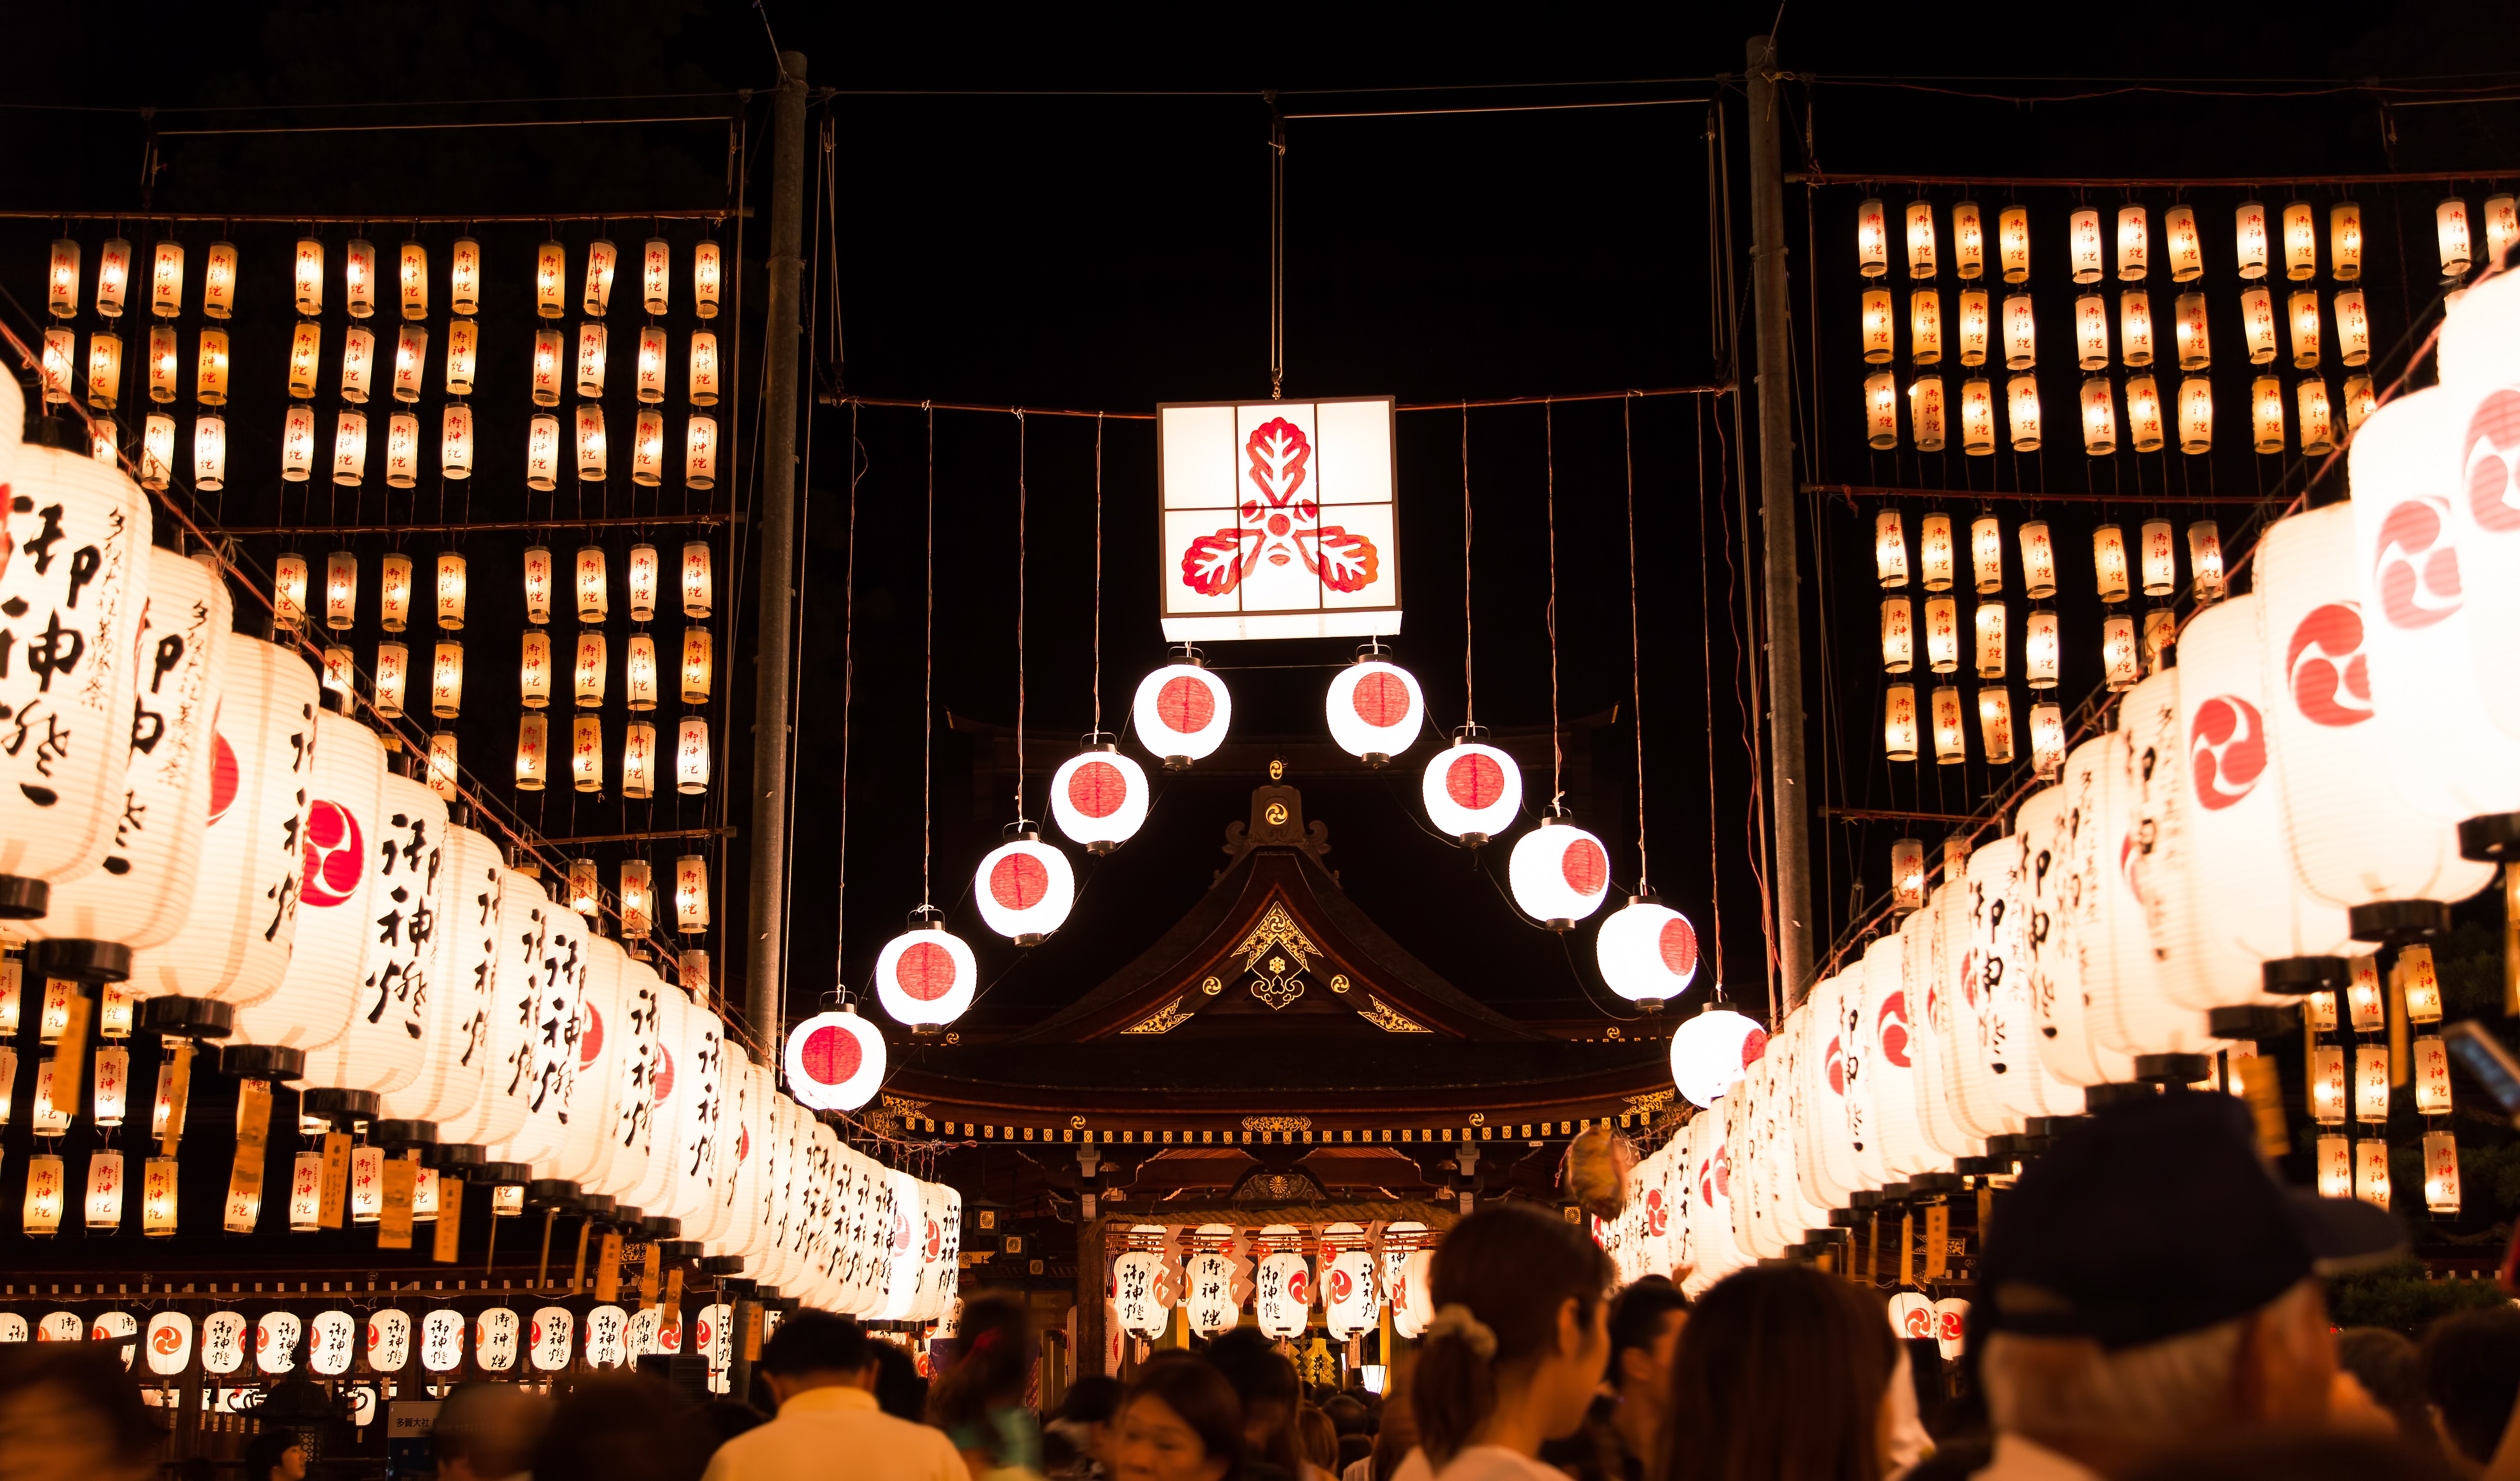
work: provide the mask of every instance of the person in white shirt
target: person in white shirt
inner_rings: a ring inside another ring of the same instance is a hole
[[[1605,1297],[1616,1274],[1603,1250],[1578,1228],[1527,1204],[1499,1202],[1483,1206],[1451,1230],[1434,1256],[1429,1288],[1437,1311],[1419,1351],[1409,1396],[1421,1443],[1395,1471],[1393,1481],[1564,1481],[1563,1473],[1537,1459],[1542,1444],[1576,1432],[1595,1394],[1609,1351]]]
[[[942,1431],[881,1414],[872,1391],[878,1370],[873,1339],[853,1320],[809,1309],[787,1318],[764,1344],[758,1366],[781,1406],[776,1417],[723,1444],[711,1459],[703,1481],[968,1481],[967,1462]]]

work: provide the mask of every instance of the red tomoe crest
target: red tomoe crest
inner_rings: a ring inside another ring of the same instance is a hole
[[[892,1212],[889,1245],[896,1254],[908,1253],[912,1246],[912,1235],[906,1209],[896,1206]]]
[[[304,827],[302,903],[319,907],[335,907],[346,902],[362,880],[366,860],[363,834],[357,820],[348,810],[336,802],[319,798],[309,802]]]
[[[1840,1036],[1833,1035],[1827,1044],[1824,1058],[1827,1084],[1832,1094],[1842,1097],[1845,1093],[1845,1068],[1842,1040]]]
[[[1661,1188],[1647,1189],[1644,1197],[1645,1223],[1649,1235],[1659,1237],[1666,1234],[1669,1213]]]
[[[924,1240],[923,1257],[925,1261],[932,1262],[940,1257],[942,1246],[941,1231],[937,1221],[931,1218],[924,1221],[925,1235]]]
[[[2381,520],[2371,575],[2373,587],[2388,622],[2401,629],[2419,629],[2441,622],[2463,606],[2457,551],[2449,538],[2446,501],[2434,498],[2408,499],[2392,508]]]
[[[1336,1303],[1345,1303],[1352,1298],[1354,1286],[1353,1279],[1350,1273],[1344,1269],[1333,1267],[1329,1274],[1330,1299]]]
[[[1299,1267],[1289,1274],[1286,1288],[1287,1298],[1299,1304],[1309,1304],[1311,1297],[1311,1281],[1307,1272]]]
[[[1930,1314],[1938,1319],[1938,1328],[1934,1334],[1942,1340],[1957,1341],[1961,1339],[1964,1326],[1962,1313],[1951,1310],[1944,1310]]]
[[[1918,1305],[1907,1310],[1904,1321],[1904,1331],[1907,1336],[1912,1338],[1929,1338],[1934,1336],[1937,1324],[1937,1314],[1929,1305]]]
[[[1910,1055],[1911,1033],[1904,991],[1894,991],[1884,997],[1877,1020],[1879,1045],[1883,1056],[1892,1064],[1902,1068],[1912,1067]]]
[[[154,1350],[162,1355],[170,1355],[176,1351],[180,1345],[181,1339],[177,1331],[171,1326],[159,1327],[152,1336],[152,1345]]]
[[[1700,1172],[1701,1197],[1711,1206],[1718,1196],[1729,1197],[1731,1163],[1728,1144],[1720,1144],[1703,1165]]]
[[[2470,515],[2479,528],[2502,535],[2520,530],[2520,392],[2499,389],[2487,397],[2471,421],[2465,459],[2465,490]]]
[[[1378,572],[1378,553],[1370,539],[1337,526],[1322,526],[1318,501],[1303,494],[1313,448],[1301,428],[1284,418],[1275,418],[1254,430],[1244,445],[1249,476],[1260,497],[1246,499],[1239,505],[1238,526],[1194,538],[1179,560],[1183,582],[1205,597],[1233,592],[1260,562],[1282,567],[1298,561],[1331,591],[1355,592],[1372,583]]]
[[[652,1079],[652,1103],[660,1105],[664,1103],[673,1089],[675,1077],[675,1068],[672,1054],[660,1043],[657,1047],[658,1065]]]
[[[2210,811],[2224,810],[2246,798],[2266,771],[2268,752],[2263,720],[2254,705],[2236,696],[2220,696],[2207,699],[2195,713],[2190,743],[2191,770],[2194,791],[2201,806]]]
[[[581,1032],[579,1050],[581,1065],[593,1065],[601,1054],[605,1032],[605,1026],[599,1010],[592,1002],[582,1004],[585,1019]]]
[[[2317,724],[2339,728],[2361,723],[2372,716],[2362,617],[2358,604],[2340,601],[2316,607],[2302,618],[2289,642],[2286,664],[2287,681],[2296,710]]]

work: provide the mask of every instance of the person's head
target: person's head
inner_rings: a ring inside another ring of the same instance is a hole
[[[1032,1359],[1028,1311],[1018,1297],[992,1293],[966,1301],[956,1324],[962,1347],[958,1360],[932,1382],[928,1398],[928,1421],[946,1428],[978,1422],[989,1410],[1019,1402],[1031,1372]]]
[[[2505,1430],[2520,1390],[2520,1308],[2504,1306],[2454,1313],[2434,1323],[2419,1351],[2422,1382],[2446,1458],[2465,1474],[2477,1474],[2492,1459]]]
[[[154,1477],[163,1433],[115,1355],[104,1348],[60,1350],[28,1344],[0,1359],[0,1456],[8,1481],[84,1481],[88,1478]]]
[[[2411,1340],[2397,1331],[2378,1327],[2352,1327],[2335,1334],[2338,1368],[2352,1374],[2377,1406],[2390,1414],[2402,1439],[2422,1448],[2439,1450],[2424,1386],[2419,1350]]]
[[[1233,1385],[1215,1366],[1200,1357],[1176,1350],[1156,1354],[1140,1368],[1135,1381],[1121,1394],[1112,1416],[1109,1464],[1114,1481],[1238,1481],[1244,1457],[1242,1405]]]
[[[919,1372],[917,1361],[905,1347],[887,1340],[875,1339],[870,1342],[874,1363],[873,1389],[880,1412],[913,1422],[922,1422],[926,1410],[931,1382]]]
[[[488,1481],[525,1470],[552,1408],[548,1401],[513,1383],[473,1381],[458,1384],[442,1404],[429,1438],[442,1481]],[[248,1481],[262,1481],[260,1474],[248,1467]]]
[[[1338,1435],[1328,1416],[1317,1405],[1305,1404],[1299,1408],[1296,1417],[1297,1435],[1302,1456],[1310,1464],[1335,1473],[1338,1465]]]
[[[1688,1297],[1666,1278],[1648,1276],[1627,1285],[1612,1302],[1608,1319],[1609,1354],[1604,1378],[1625,1400],[1658,1406],[1665,1400],[1678,1338],[1690,1304]]]
[[[556,1405],[530,1461],[535,1481],[698,1481],[718,1441],[698,1404],[665,1381],[643,1375],[599,1378],[579,1385]]]
[[[1117,1379],[1100,1373],[1083,1376],[1070,1385],[1050,1424],[1054,1430],[1064,1432],[1077,1450],[1108,1470],[1111,1464],[1111,1443],[1113,1424],[1124,1387]]]
[[[1291,1423],[1302,1389],[1293,1365],[1255,1327],[1237,1326],[1215,1337],[1205,1356],[1236,1392],[1240,1404],[1245,1444],[1255,1457],[1283,1466],[1292,1475],[1300,1454]]]
[[[795,1395],[820,1387],[873,1388],[877,1344],[853,1319],[815,1309],[804,1309],[785,1317],[763,1344],[757,1366],[781,1406]]]
[[[301,1437],[295,1430],[270,1429],[256,1434],[248,1443],[243,1460],[245,1481],[303,1481],[306,1474],[306,1454]],[[441,1463],[440,1475],[448,1474]]]
[[[2171,1094],[2104,1108],[2061,1135],[1999,1205],[1981,1265],[1971,1331],[1992,1424],[2090,1463],[2121,1468],[2213,1431],[2314,1424],[2325,1419],[2336,1370],[2320,1278],[2387,1263],[2404,1243],[2404,1230],[2386,1211],[2355,1199],[2324,1199],[2278,1185],[2257,1149],[2250,1113],[2239,1100],[2219,1095]]]
[[[1373,1436],[1363,1433],[1339,1434],[1337,1441],[1337,1463],[1332,1467],[1333,1473],[1342,1475],[1349,1466],[1372,1456],[1374,1444]]]
[[[1578,1428],[1598,1382],[1607,1349],[1604,1292],[1615,1275],[1607,1256],[1580,1228],[1523,1203],[1498,1202],[1482,1206],[1450,1230],[1434,1255],[1428,1290],[1437,1311],[1418,1357],[1410,1394],[1421,1444],[1439,1470],[1489,1422],[1503,1401],[1535,1405],[1545,1438],[1561,1438]]]
[[[1339,1436],[1369,1434],[1372,1427],[1371,1414],[1366,1406],[1352,1395],[1343,1392],[1326,1401],[1321,1407]]]
[[[2374,1436],[2317,1432],[2273,1433],[2256,1431],[2202,1440],[2162,1457],[2131,1474],[2128,1481],[2232,1481],[2236,1478],[2268,1478],[2272,1481],[2369,1481],[2375,1477],[2393,1481],[2452,1481],[2455,1473],[2444,1465],[2441,1456],[2399,1440]]]
[[[1883,1417],[1900,1352],[1880,1298],[1842,1279],[1802,1265],[1744,1269],[1716,1283],[1691,1307],[1672,1364],[1665,1434],[1665,1473],[1675,1481],[1752,1476],[1790,1476],[1799,1481],[1879,1481]]]

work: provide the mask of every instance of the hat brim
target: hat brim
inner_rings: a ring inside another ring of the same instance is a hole
[[[2304,1189],[2286,1189],[2284,1195],[2287,1217],[2311,1252],[2315,1275],[2325,1278],[2361,1273],[2394,1264],[2409,1247],[2404,1225],[2390,1212],[2359,1198],[2325,1198]]]

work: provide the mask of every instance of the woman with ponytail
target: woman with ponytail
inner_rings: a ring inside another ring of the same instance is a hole
[[[1605,1253],[1577,1227],[1526,1204],[1501,1202],[1482,1207],[1448,1232],[1433,1258],[1429,1291],[1437,1310],[1418,1352],[1409,1397],[1421,1441],[1392,1481],[1564,1481],[1563,1473],[1536,1459],[1543,1443],[1574,1433],[1598,1386],[1608,1349],[1604,1296],[1616,1275]]]

